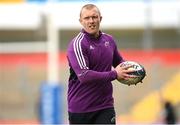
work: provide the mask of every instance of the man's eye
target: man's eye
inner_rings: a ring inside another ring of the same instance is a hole
[[[99,17],[97,16],[94,16],[90,17],[86,17],[83,19],[87,20],[92,19],[97,19]]]
[[[83,19],[87,20],[91,17],[86,17]]]
[[[93,20],[94,19],[98,18],[98,16],[92,16]]]

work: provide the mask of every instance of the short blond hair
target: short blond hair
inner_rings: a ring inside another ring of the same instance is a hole
[[[80,18],[82,14],[82,10],[84,9],[88,9],[89,10],[93,8],[97,8],[99,15],[101,16],[100,10],[99,9],[96,5],[92,4],[88,4],[84,5],[81,9],[80,14]]]

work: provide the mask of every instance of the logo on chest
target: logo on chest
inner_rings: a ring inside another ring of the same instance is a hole
[[[105,47],[109,47],[110,46],[110,42],[109,41],[105,41],[104,44]]]

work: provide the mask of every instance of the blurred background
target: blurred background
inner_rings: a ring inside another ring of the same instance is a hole
[[[117,81],[113,81],[115,104],[117,119],[118,124],[144,123],[142,124],[164,123],[164,102],[169,101],[173,104],[179,123],[180,117],[180,28],[180,0],[88,0],[0,0],[0,124],[9,123],[31,123],[43,123],[42,118],[49,110],[47,103],[50,103],[51,98],[42,95],[48,91],[42,87],[45,85],[56,86],[60,86],[59,96],[52,97],[59,102],[53,107],[60,118],[60,123],[68,124],[67,111],[67,104],[66,100],[69,70],[66,58],[66,51],[69,41],[80,31],[81,27],[78,21],[79,17],[79,13],[82,6],[87,3],[94,3],[99,7],[103,17],[101,25],[102,31],[113,35],[117,42],[119,51],[126,60],[130,60],[137,61],[145,67],[147,75],[142,84],[134,86],[128,86],[121,84]],[[42,106],[47,106],[42,113]],[[49,117],[53,117],[52,113]]]

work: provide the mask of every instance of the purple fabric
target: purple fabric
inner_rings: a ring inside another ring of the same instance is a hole
[[[124,60],[123,59],[118,52],[116,44],[114,40],[110,35],[100,32],[100,36],[97,38],[92,37],[92,36],[83,30],[70,42],[68,47],[67,56],[70,68],[70,74],[68,88],[68,111],[75,113],[82,113],[100,110],[101,109],[112,107],[114,106],[114,100],[112,96],[112,91],[113,93],[111,81],[115,80],[117,76],[116,72],[112,70],[112,66],[115,67]]]

